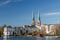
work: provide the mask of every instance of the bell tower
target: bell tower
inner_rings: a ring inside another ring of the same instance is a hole
[[[35,26],[35,19],[33,11],[32,12],[32,26]]]
[[[38,10],[38,19],[37,26],[40,27],[41,25],[40,14]]]

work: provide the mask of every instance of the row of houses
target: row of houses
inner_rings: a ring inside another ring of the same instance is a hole
[[[56,34],[60,34],[60,30],[59,32],[60,28],[59,24],[52,24],[54,25],[50,24],[50,25],[45,24],[40,26],[42,27],[40,28],[35,27],[37,26],[33,26],[25,25],[21,27],[6,27],[8,26],[4,27],[4,29],[3,34],[6,35],[13,35],[15,33],[17,36],[19,33],[24,34],[28,32],[29,33],[31,33],[35,31],[39,32],[43,34],[45,34],[43,33],[52,35]]]
[[[39,29],[38,28],[34,26],[25,25],[21,27],[6,27],[8,26],[4,27],[3,35],[14,35],[14,32],[17,36],[19,33],[24,34],[28,32],[28,33],[32,33],[33,31],[37,31],[38,33]]]

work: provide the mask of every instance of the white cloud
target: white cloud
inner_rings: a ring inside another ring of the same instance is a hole
[[[48,16],[55,15],[60,15],[60,12],[52,12],[50,13],[45,13],[44,15]]]
[[[7,4],[11,2],[11,0],[6,0],[8,1],[5,1],[1,3],[0,2],[0,6]]]
[[[12,2],[20,2],[24,0],[7,0],[5,1],[1,3],[0,2],[0,6],[8,4]]]

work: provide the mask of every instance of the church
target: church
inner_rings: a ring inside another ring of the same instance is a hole
[[[41,30],[41,25],[40,14],[38,10],[38,20],[36,24],[35,19],[35,17],[33,11],[32,14],[32,26],[34,26]]]

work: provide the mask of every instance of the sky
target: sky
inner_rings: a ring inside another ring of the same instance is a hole
[[[30,25],[32,22],[32,10],[34,12],[35,20],[36,24],[38,20],[38,9],[40,13],[41,24],[59,24],[60,22],[60,0],[0,0],[0,26],[5,25],[3,24],[14,26],[19,26],[26,25]]]

